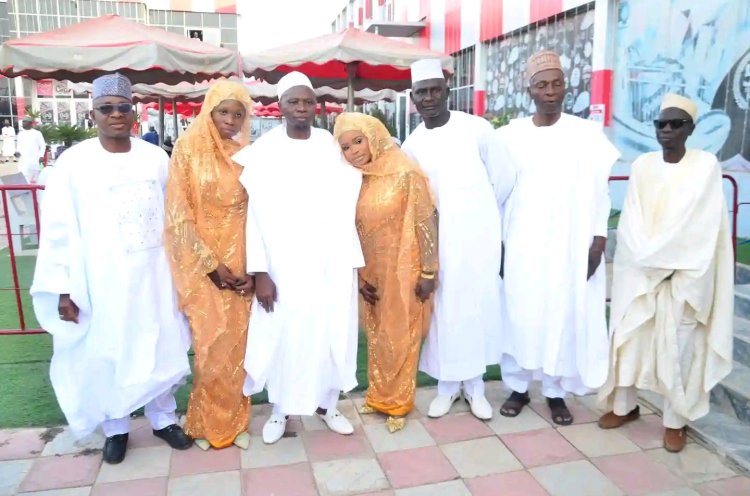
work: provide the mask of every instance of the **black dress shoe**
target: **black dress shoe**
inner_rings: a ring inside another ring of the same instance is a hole
[[[173,449],[181,450],[185,450],[191,447],[193,443],[192,438],[185,434],[182,428],[175,424],[173,424],[159,430],[153,430],[153,434],[167,442]]]
[[[103,450],[103,461],[109,464],[119,464],[124,460],[126,452],[129,435],[127,434],[119,434],[106,438],[105,444]]]

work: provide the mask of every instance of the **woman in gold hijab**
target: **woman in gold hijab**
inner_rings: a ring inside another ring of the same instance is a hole
[[[394,143],[384,125],[373,117],[358,113],[344,113],[336,119],[334,134],[347,161],[363,173],[363,181],[357,208],[356,220],[366,264],[360,271],[361,318],[368,340],[368,389],[362,413],[380,412],[389,416],[386,423],[390,433],[404,428],[405,417],[414,407],[417,368],[421,341],[429,326],[432,304],[431,296],[435,288],[438,265],[437,240],[437,214],[426,176]]]
[[[251,100],[243,84],[222,80],[208,90],[199,117],[175,144],[167,184],[166,244],[180,306],[190,322],[194,353],[194,380],[189,400],[185,430],[201,449],[229,447],[232,443],[246,450],[250,439],[247,431],[250,412],[250,399],[243,395],[244,370],[243,365],[253,285],[245,270],[245,228],[248,198],[245,190],[238,180],[242,167],[231,160],[232,155],[248,143],[250,134]]]

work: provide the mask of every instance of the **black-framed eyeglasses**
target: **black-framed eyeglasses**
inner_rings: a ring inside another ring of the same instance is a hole
[[[104,115],[108,115],[112,114],[115,110],[121,114],[126,114],[132,112],[133,108],[133,105],[129,103],[122,103],[118,104],[103,104],[93,108]]]
[[[691,122],[689,119],[668,119],[660,120],[662,119],[657,119],[653,121],[655,127],[660,130],[664,129],[669,124],[671,129],[678,129],[687,124]]]

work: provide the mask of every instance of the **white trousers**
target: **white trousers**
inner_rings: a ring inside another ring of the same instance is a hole
[[[694,335],[697,325],[697,321],[690,317],[683,317],[677,331],[677,340],[681,378],[684,386],[688,378],[694,351]],[[636,387],[617,387],[614,392],[614,406],[613,410],[616,415],[624,416],[636,407],[638,395]],[[663,424],[665,428],[679,429],[687,425],[688,419],[676,413],[672,407],[668,398],[664,396],[663,407]]]
[[[539,375],[538,371],[529,370],[521,368],[512,356],[504,354],[500,364],[503,382],[513,391],[519,393],[524,393],[528,392],[529,386]],[[542,390],[542,394],[547,398],[565,398],[568,392],[561,386],[562,378],[548,375],[543,373],[541,378]]]
[[[144,408],[146,417],[154,430],[159,430],[173,424],[177,424],[176,409],[176,400],[171,389],[146,404]],[[129,432],[130,416],[118,419],[113,419],[105,420],[102,424],[102,429],[106,437],[109,437],[120,434],[125,434]]]
[[[483,375],[478,376],[464,381],[438,381],[438,395],[451,396],[458,393],[462,388],[469,396],[474,397],[484,396],[485,388],[485,384],[483,380]]]
[[[25,178],[28,184],[35,184],[37,179],[40,172],[38,168],[28,167],[22,165],[18,168]]]
[[[339,399],[340,391],[338,390],[331,390],[320,400],[319,408],[327,410],[334,409],[336,408]],[[273,414],[279,414],[288,415],[282,411],[278,405],[274,404],[273,409]],[[310,412],[309,415],[316,413],[314,412]]]

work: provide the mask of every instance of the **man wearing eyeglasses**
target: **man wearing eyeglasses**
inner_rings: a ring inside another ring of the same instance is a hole
[[[503,416],[516,417],[529,402],[528,388],[532,381],[540,381],[554,423],[568,426],[574,419],[564,400],[568,393],[584,394],[600,387],[605,381],[608,368],[608,339],[605,315],[606,271],[603,262],[610,209],[608,176],[619,155],[598,124],[561,112],[566,92],[565,78],[559,56],[555,52],[543,51],[531,56],[526,64],[528,92],[535,105],[534,116],[515,120],[497,131],[498,139],[507,149],[507,160],[517,171],[517,182],[505,210],[505,250],[503,290],[505,305],[505,324],[501,329],[501,368],[504,382],[513,391],[499,410]]]
[[[600,392],[600,399],[606,399],[611,410],[598,421],[603,429],[616,428],[638,418],[637,389],[653,391],[664,396],[663,418],[665,450],[680,452],[687,442],[685,424],[708,414],[710,389],[731,372],[732,362],[733,305],[733,254],[720,165],[715,155],[701,150],[686,148],[686,142],[696,126],[697,104],[684,97],[668,93],[663,101],[658,119],[654,121],[657,140],[663,150],[642,155],[633,163],[625,201],[618,228],[611,307],[611,368],[608,381]]]
[[[163,241],[164,193],[169,159],[164,151],[130,135],[134,117],[130,80],[116,73],[94,80],[92,117],[97,124],[99,136],[73,146],[61,156],[49,181],[42,206],[40,245],[31,293],[37,318],[44,329],[53,335],[54,351],[50,367],[51,381],[61,408],[75,436],[85,436],[101,426],[106,438],[103,454],[104,461],[113,464],[123,461],[127,447],[130,413],[143,406],[155,434],[175,449],[186,449],[193,443],[176,424],[174,389],[190,372],[187,353],[190,344],[187,323],[178,309]]]

